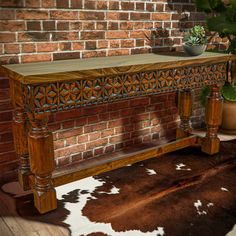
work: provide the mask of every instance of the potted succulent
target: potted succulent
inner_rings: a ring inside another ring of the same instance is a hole
[[[184,50],[188,55],[192,56],[196,56],[201,54],[205,51],[207,42],[207,38],[206,36],[204,27],[199,25],[197,25],[195,26],[187,31],[187,32],[184,36],[183,40],[184,42],[183,46]]]
[[[229,46],[227,52],[232,54],[236,54],[236,0],[196,0],[196,3],[199,10],[202,10],[207,13],[207,26],[210,31],[218,32],[219,36],[223,38],[226,37],[228,38]],[[222,95],[224,99],[221,129],[227,133],[236,133],[236,66],[235,62],[231,64],[231,68],[232,74],[231,79],[226,82],[222,88]],[[204,88],[201,95],[203,101],[208,93],[209,88]]]

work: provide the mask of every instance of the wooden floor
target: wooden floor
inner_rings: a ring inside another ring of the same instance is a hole
[[[236,164],[236,141],[223,142],[220,155],[212,157],[207,156],[196,149],[179,151],[172,154],[165,155],[164,158],[147,160],[140,165],[139,163],[130,167],[126,167],[100,175],[97,177],[104,180],[108,177],[120,190],[119,194],[111,195],[101,194],[109,190],[110,187],[106,189],[106,183],[98,192],[94,194],[96,200],[90,200],[84,208],[83,212],[92,222],[98,222],[111,223],[113,229],[117,229],[119,232],[136,227],[135,215],[139,216],[140,228],[141,232],[150,232],[156,221],[166,229],[164,235],[177,236],[177,235],[210,236],[225,236],[231,229],[236,222],[236,174],[235,170]],[[71,228],[65,221],[69,214],[65,207],[65,203],[59,200],[59,206],[57,211],[42,216],[38,215],[32,204],[32,195],[28,193],[23,192],[16,183],[11,183],[10,187],[7,191],[3,186],[0,192],[0,236],[61,236],[74,235],[79,236],[84,235],[93,236],[114,235],[110,234],[96,232],[87,234],[78,234],[71,232]],[[171,170],[171,164],[182,163],[183,159],[187,167],[192,165],[192,172],[188,171],[185,166],[182,172],[177,170],[174,175]],[[194,211],[193,201],[198,205],[199,198],[204,202],[210,204],[209,207],[205,206],[208,212],[206,217],[204,211],[198,210],[198,214]],[[156,170],[157,175],[144,176],[143,175],[143,165],[148,171]],[[75,191],[70,194],[66,192],[67,202],[72,202],[75,197]],[[226,190],[222,187],[227,187],[231,190],[223,199],[221,194]],[[235,138],[235,136],[220,136],[224,140]],[[191,217],[191,230],[186,228]],[[156,211],[162,212],[162,215],[155,216]],[[169,211],[163,213],[163,209],[167,209],[169,207]],[[215,190],[220,186],[222,191]],[[103,212],[108,207],[110,211]],[[173,227],[179,225],[177,230]],[[130,190],[128,197],[127,190]],[[130,168],[128,172],[126,168]],[[155,219],[154,223],[151,219]],[[232,236],[236,234],[228,234]],[[194,218],[196,213],[197,218]]]

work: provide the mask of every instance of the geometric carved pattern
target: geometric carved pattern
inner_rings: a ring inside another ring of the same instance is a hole
[[[63,82],[49,83],[37,85],[28,85],[25,91],[26,105],[28,109],[35,113],[51,112],[55,112],[59,110],[66,110],[90,104],[95,104],[119,100],[133,97],[149,95],[165,92],[175,91],[179,89],[200,87],[204,85],[219,84],[223,84],[226,79],[227,73],[227,62],[214,64],[182,67],[167,69],[163,69],[152,71],[147,71],[103,77],[88,79],[83,79],[67,82]]]

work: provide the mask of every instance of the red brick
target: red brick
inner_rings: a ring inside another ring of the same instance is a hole
[[[106,146],[105,149],[105,153],[110,153],[114,151],[115,150],[115,146],[113,145],[108,145],[110,146]]]
[[[112,144],[122,142],[125,140],[130,139],[130,133],[125,133],[125,134],[114,136],[110,138],[109,137],[109,142]]]
[[[84,135],[80,135],[77,137],[78,141],[78,144],[86,142],[88,142],[88,134]]]
[[[15,12],[13,8],[12,10],[6,9],[0,9],[0,20],[10,20],[15,19]]]
[[[59,8],[69,8],[69,0],[56,0],[56,7]]]
[[[21,52],[20,51],[19,44],[5,44],[4,47],[4,53],[9,54],[13,54]]]
[[[89,136],[89,141],[92,141],[100,139],[101,135],[101,134],[97,132],[98,133],[90,133]]]
[[[129,32],[127,31],[107,31],[106,34],[106,38],[110,39],[121,38],[128,38],[129,36]]]
[[[104,154],[104,148],[103,147],[101,148],[96,148],[94,151],[94,155],[100,155]]]
[[[81,9],[82,7],[82,1],[84,0],[71,0],[71,8],[76,8]]]
[[[69,22],[65,21],[58,21],[57,24],[57,30],[61,30],[64,31],[69,30]]]
[[[101,131],[101,138],[108,137],[114,134],[114,129],[109,129]]]
[[[108,139],[106,138],[102,139],[101,139],[91,142],[87,143],[86,146],[86,150],[87,150],[97,147],[104,146],[108,143]]]
[[[120,40],[111,40],[109,41],[110,43],[110,48],[120,48]]]
[[[0,85],[0,89],[4,89],[9,88],[9,79],[6,77],[2,77],[0,81],[1,81]],[[9,97],[6,98],[9,99]],[[6,102],[5,100],[4,103]]]
[[[76,11],[66,11],[52,10],[54,11],[50,11],[50,17],[51,19],[60,20],[74,20],[78,19],[78,12]]]
[[[89,158],[93,157],[93,151],[89,150],[90,151],[83,152],[83,159],[89,159]]]
[[[96,9],[96,2],[94,1],[86,0],[84,3],[84,8],[87,9]]]
[[[37,51],[40,52],[52,52],[57,50],[58,48],[58,44],[56,43],[37,43]]]
[[[72,42],[72,50],[83,50],[84,48],[84,42]]]
[[[36,31],[40,31],[41,29],[41,25],[40,21],[28,21],[27,24],[27,30]]]
[[[54,8],[55,6],[55,1],[53,0],[43,0],[42,3],[42,7],[45,8]]]
[[[65,41],[63,40],[69,41],[78,40],[79,38],[78,32],[53,32],[52,37],[52,41],[63,41],[61,40]]]
[[[25,22],[23,21],[8,21],[4,20],[6,21],[1,21],[0,23],[0,27],[1,31],[11,31],[15,32],[17,31],[21,31],[25,30]]]
[[[96,41],[86,41],[85,44],[85,49],[88,50],[92,50],[96,49]]]
[[[126,125],[130,123],[130,118],[121,118],[113,121],[109,121],[108,126],[108,128],[112,128],[120,126],[122,126]]]
[[[129,14],[127,13],[113,12],[107,12],[107,20],[128,20],[129,18]]]
[[[87,124],[87,118],[85,117],[78,119],[75,120],[75,126],[82,126],[86,124]]]
[[[36,52],[36,48],[35,44],[31,43],[26,43],[28,44],[23,44],[21,45],[22,49],[22,51],[23,53],[27,53]]]
[[[132,30],[133,28],[133,22],[120,22],[120,29],[123,30]]]
[[[0,153],[13,151],[14,150],[14,146],[13,142],[3,142],[5,143],[0,143]]]
[[[75,126],[75,121],[73,120],[68,120],[70,121],[66,121],[62,123],[62,127],[63,129],[74,128]]]
[[[108,6],[108,2],[106,1],[97,1],[97,9],[100,10],[107,10]]]
[[[43,30],[46,31],[55,30],[56,28],[55,21],[43,21]]]
[[[35,62],[51,61],[51,55],[49,54],[34,54],[30,55],[21,55],[21,59],[22,63]]]
[[[83,31],[81,33],[81,39],[84,40],[91,39],[89,40],[96,39],[104,39],[105,37],[105,32],[101,31],[93,31],[89,32]]]
[[[91,124],[99,122],[98,121],[98,116],[97,115],[95,116],[89,116],[88,119],[88,124]]]
[[[55,155],[56,159],[57,157],[61,157],[65,156],[67,157],[73,154],[78,153],[85,151],[85,144],[77,144],[79,145],[75,145],[59,149],[55,150]]]
[[[134,3],[132,2],[121,2],[121,9],[124,10],[134,10]]]
[[[64,143],[65,145],[65,140],[57,140],[55,141],[54,142],[54,148],[57,149],[63,148],[65,146]]]
[[[130,100],[130,105],[133,106],[144,106],[149,104],[149,98],[145,98],[147,97],[143,98],[142,98]]]
[[[75,136],[71,136],[73,137],[66,138],[66,146],[69,146],[77,144],[77,140]]]
[[[105,123],[97,123],[99,124],[89,125],[84,126],[84,133],[86,133],[98,131],[103,130],[107,128],[107,124]]]
[[[73,59],[80,59],[81,55],[80,52],[68,52],[64,53],[53,53],[53,60],[58,60]]]
[[[15,152],[16,151],[9,151],[11,152],[4,153],[0,153],[0,163],[7,163],[12,161],[16,161],[17,159]]]
[[[59,49],[62,51],[71,51],[72,46],[71,42],[62,42],[60,43],[59,44]]]
[[[2,65],[9,64],[18,64],[19,63],[19,59],[18,56],[14,56],[10,55],[12,56],[1,56],[0,58],[0,62]]]
[[[118,30],[119,29],[119,25],[118,22],[108,22],[108,30]]]
[[[40,1],[36,0],[26,0],[25,3],[25,7],[34,8],[39,8],[40,6]]]
[[[65,166],[69,164],[70,164],[70,158],[66,157],[62,157],[57,159],[58,167]]]
[[[1,133],[8,132],[12,130],[12,121],[10,118],[8,121],[0,122],[0,131]]]
[[[83,130],[82,127],[78,127],[78,128],[71,129],[58,132],[58,139],[62,139],[67,138],[74,136],[80,135],[83,134]]]
[[[72,162],[77,162],[82,160],[83,158],[82,157],[82,153],[79,153],[74,155],[72,154],[71,156]]]
[[[110,119],[115,119],[120,118],[121,114],[120,116],[120,111],[114,111],[116,112],[111,112],[110,115]]]
[[[166,20],[170,20],[171,18],[171,14],[167,13],[152,13],[152,20],[162,21]]]
[[[85,12],[81,11],[79,17],[82,20],[103,20],[105,19],[105,15],[104,12],[98,12],[90,11],[92,12],[87,11]]]
[[[122,40],[121,43],[121,47],[123,48],[127,48],[134,47],[135,41],[132,39],[128,40]]]
[[[106,55],[106,51],[89,51],[87,52],[83,52],[82,54],[82,58],[86,58],[97,57],[105,57]]]
[[[135,12],[130,14],[130,19],[133,20],[150,20],[151,16],[151,14],[149,13],[137,13]]]
[[[38,42],[42,41],[46,42],[49,41],[50,35],[48,32],[29,32],[25,33],[18,33],[18,41],[21,42],[30,42],[34,41]]]
[[[47,20],[49,18],[48,11],[42,10],[20,10],[16,12],[16,18],[18,19],[35,20],[33,19],[43,20]]]
[[[117,0],[116,2],[114,1],[115,2],[111,1],[109,3],[109,9],[112,10],[119,10],[119,3]]]
[[[136,10],[144,10],[145,8],[144,3],[138,2],[136,2]]]
[[[0,43],[6,42],[5,43],[11,42],[15,42],[16,41],[16,37],[15,33],[0,33]]]
[[[0,5],[0,7],[23,7],[24,5],[24,1],[22,0],[1,0]]]
[[[97,47],[98,49],[107,48],[108,46],[108,41],[102,40],[97,42]]]

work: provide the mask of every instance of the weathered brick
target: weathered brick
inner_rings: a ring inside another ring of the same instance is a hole
[[[128,38],[129,36],[129,32],[127,31],[107,31],[106,34],[106,38],[108,39],[123,38]]]
[[[71,8],[76,8],[81,9],[82,7],[82,1],[84,0],[71,0]]]
[[[0,7],[23,7],[24,5],[24,0],[1,0],[0,5]]]
[[[81,40],[85,40],[90,39],[90,40],[95,39],[101,39],[105,38],[105,32],[101,31],[93,31],[89,32],[83,31],[82,30],[80,38]]]
[[[5,21],[0,21],[0,27],[1,31],[11,31],[15,32],[17,31],[21,31],[25,30],[25,22],[23,21],[9,21],[3,20]]]
[[[16,12],[16,17],[17,19],[34,20],[45,20],[49,19],[49,16],[48,11],[42,10],[20,10]]]
[[[80,52],[68,52],[64,53],[53,53],[53,60],[58,60],[73,59],[79,59],[81,56]]]
[[[4,53],[9,54],[15,54],[20,52],[19,44],[5,44],[4,49]]]
[[[41,29],[41,25],[40,21],[28,21],[27,24],[27,30],[32,31],[40,31]]]
[[[15,42],[16,41],[16,37],[15,33],[0,33],[0,42],[2,43]]]
[[[8,9],[0,9],[0,20],[11,20],[15,19],[15,12],[12,8],[12,10]]]
[[[86,150],[90,150],[90,149],[102,146],[104,146],[108,143],[108,139],[106,138],[102,139],[101,139],[87,143],[86,146]]]
[[[56,0],[56,7],[59,8],[69,8],[69,0]]]
[[[49,61],[51,60],[51,55],[49,54],[34,54],[30,55],[21,55],[21,59],[22,63],[34,62],[38,62]]]
[[[104,20],[105,16],[104,12],[96,12],[90,11],[92,12],[87,11],[85,12],[81,11],[79,15],[79,18],[82,20]]]
[[[23,45],[21,46],[23,54],[24,53],[31,53],[36,51],[36,45],[33,43],[29,43],[25,44],[25,43],[20,45]]]
[[[78,12],[76,11],[63,11],[57,10],[54,10],[50,11],[50,19],[61,20],[74,20],[78,19]]]
[[[36,0],[25,0],[25,7],[34,8],[39,8],[40,6],[40,1]]]

